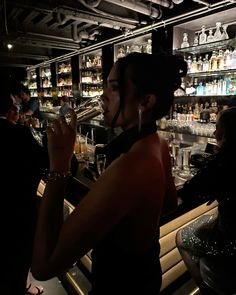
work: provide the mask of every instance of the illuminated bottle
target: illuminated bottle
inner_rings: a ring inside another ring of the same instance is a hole
[[[207,43],[207,36],[205,32],[205,26],[203,25],[201,29],[201,33],[199,37],[199,43],[200,45],[203,44]]]
[[[214,42],[213,30],[211,28],[209,31],[209,35],[207,37],[207,43]]]
[[[188,34],[187,33],[183,33],[183,42],[181,44],[181,48],[189,47],[188,36]]]
[[[221,22],[216,22],[216,30],[214,34],[214,41],[218,41],[221,40],[222,36],[221,29],[220,31],[221,26]]]
[[[217,58],[216,51],[213,51],[212,55],[210,59],[210,70],[215,71],[218,69],[218,62]]]

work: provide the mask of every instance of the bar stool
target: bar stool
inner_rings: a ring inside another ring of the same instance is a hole
[[[200,268],[201,276],[205,284],[214,292],[218,295],[236,295],[236,259],[228,258],[221,258],[215,256],[211,257],[204,257],[200,259]]]

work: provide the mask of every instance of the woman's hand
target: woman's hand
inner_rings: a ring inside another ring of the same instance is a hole
[[[76,114],[73,109],[69,109],[68,112],[70,115],[71,119],[69,123],[67,123],[64,117],[57,119],[53,122],[52,126],[47,126],[48,148],[49,157],[50,161],[50,171],[65,172],[69,170],[72,157],[73,154],[76,135],[76,131],[77,125],[76,123],[77,119]]]

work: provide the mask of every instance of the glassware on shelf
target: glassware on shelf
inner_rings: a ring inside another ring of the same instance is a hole
[[[213,30],[211,29],[209,29],[209,33],[207,37],[207,43],[214,42]]]
[[[117,59],[124,57],[125,57],[126,53],[125,55],[125,51],[123,47],[120,47],[118,50]]]
[[[202,56],[199,56],[199,58],[197,62],[197,70],[198,72],[202,72],[203,70],[203,63]]]
[[[138,44],[133,44],[131,47],[131,52],[136,52],[141,53],[142,51],[142,46]]]
[[[210,70],[215,71],[217,71],[218,68],[217,55],[215,50],[213,50],[212,55],[210,59]]]
[[[223,70],[224,68],[224,61],[223,50],[219,50],[219,53],[217,59],[217,70]]]
[[[195,73],[199,71],[198,70],[197,57],[195,56],[193,56],[193,59],[191,67],[191,73]]]
[[[130,54],[131,53],[130,46],[128,44],[126,47],[126,55]]]
[[[200,45],[203,44],[207,43],[207,34],[205,32],[205,26],[204,24],[201,28],[201,32],[199,36],[199,43]]]
[[[227,48],[224,53],[224,69],[226,69],[226,70],[231,68],[232,62],[232,51]]]
[[[228,24],[224,24],[223,26],[222,24],[222,28],[223,32],[222,31],[221,39],[224,40],[229,39],[228,33],[227,32]]]
[[[232,54],[231,58],[232,56],[231,62],[232,60],[231,64],[231,68],[233,69],[236,69],[236,49],[235,47],[232,53]]]
[[[192,66],[192,60],[191,56],[188,56],[187,62],[188,72],[191,72]]]
[[[150,39],[148,39],[146,47],[146,53],[151,54],[152,54],[152,40]]]
[[[206,54],[204,59],[203,60],[203,71],[205,72],[209,71],[209,59],[208,54]]]
[[[221,26],[221,22],[216,22],[216,30],[214,34],[214,41],[218,41],[222,39]]]
[[[198,35],[195,35],[194,38],[193,46],[198,46],[199,44],[199,39]]]
[[[186,33],[183,33],[183,42],[181,44],[181,48],[184,48],[189,47],[188,37],[188,33],[184,32]]]

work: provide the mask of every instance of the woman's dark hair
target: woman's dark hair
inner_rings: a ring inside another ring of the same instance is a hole
[[[223,129],[224,137],[224,141],[223,146],[234,148],[236,147],[236,107],[230,107],[230,108],[223,110],[219,115],[218,123],[221,127]]]
[[[12,88],[12,93],[15,97],[15,95],[20,96],[22,92],[26,93],[26,94],[30,95],[30,90],[25,85],[21,84],[18,84],[13,87]]]
[[[66,103],[70,102],[69,101],[69,97],[67,96],[63,96],[59,99],[62,101]]]
[[[167,114],[172,105],[174,97],[174,91],[180,87],[181,83],[181,77],[185,76],[187,72],[187,65],[182,56],[161,54],[155,55],[156,54],[138,53],[132,53],[124,57],[117,60],[117,71],[120,95],[120,110],[122,111],[124,104],[124,100],[126,89],[126,73],[128,73],[130,79],[136,89],[136,93],[137,99],[142,99],[149,94],[154,94],[157,98],[157,102],[155,107],[153,110],[153,119],[158,120]]]

